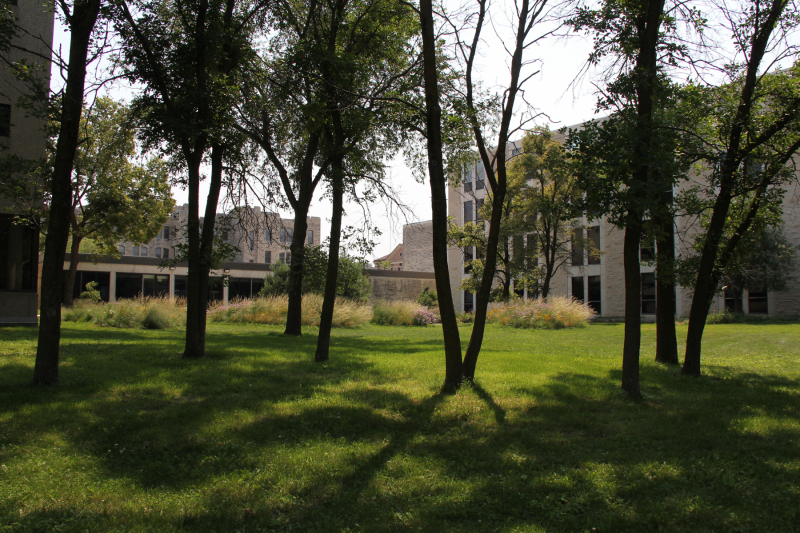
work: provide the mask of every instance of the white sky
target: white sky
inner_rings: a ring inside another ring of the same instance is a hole
[[[548,115],[552,122],[545,117],[538,119],[535,124],[549,124],[552,130],[592,118],[596,99],[589,78],[576,88],[569,86],[587,59],[591,46],[590,41],[578,35],[567,39],[549,38],[527,51],[525,59],[539,59],[540,63],[530,67],[529,73],[537,69],[542,70],[524,85],[526,99],[539,111]],[[389,163],[387,173],[393,186],[401,192],[401,201],[409,207],[413,218],[396,220],[389,216],[384,205],[380,202],[372,207],[373,226],[379,227],[382,232],[372,256],[377,257],[387,254],[402,240],[402,225],[407,222],[430,220],[431,216],[430,191],[428,183],[417,184],[401,155]],[[485,41],[481,49],[475,76],[486,87],[501,90],[509,81],[509,57],[496,34],[502,34],[511,40],[512,32],[502,15],[495,17],[496,25],[484,32]],[[324,189],[320,185],[309,213],[322,219],[322,242],[330,235],[330,201],[321,197]],[[346,204],[344,226],[361,226],[362,212],[359,206]],[[57,19],[54,38],[56,48],[60,45],[65,51],[68,47],[68,34]],[[133,93],[130,88],[118,86],[109,91],[111,96],[118,99],[130,100]],[[175,187],[172,193],[178,205],[188,202],[188,192]],[[200,213],[204,211],[207,186],[204,182],[201,186]],[[59,84],[60,80],[54,71],[53,84]],[[293,218],[292,212],[284,212],[283,216]],[[521,103],[516,107],[521,111],[525,105]]]

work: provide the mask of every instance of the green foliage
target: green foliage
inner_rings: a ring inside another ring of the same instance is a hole
[[[416,302],[408,301],[377,301],[373,307],[372,324],[381,325],[387,325],[406,326],[413,325],[414,315],[419,306]]]
[[[97,282],[92,281],[85,285],[85,291],[81,292],[79,298],[88,302],[97,303],[101,301],[101,297]]]
[[[429,286],[425,286],[422,292],[417,299],[418,303],[430,309],[438,307],[438,296],[436,290],[430,290]]]
[[[358,302],[368,302],[371,291],[371,286],[367,276],[363,273],[363,261],[344,253],[340,253],[336,295]],[[302,294],[324,294],[328,259],[328,254],[319,246],[305,248],[303,283]],[[258,295],[263,296],[274,296],[287,294],[290,266],[280,261],[272,265],[272,274],[267,274],[264,279],[264,285]]]
[[[63,308],[62,313],[62,321],[67,322],[91,322],[98,326],[121,328],[144,329],[170,329],[184,324],[186,311],[182,301],[169,299],[165,297],[155,298],[150,297],[122,300],[108,304],[98,301],[83,299],[83,293],[80,300],[71,308]]]

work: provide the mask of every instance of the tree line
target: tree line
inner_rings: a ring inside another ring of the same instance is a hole
[[[189,190],[186,255],[189,268],[184,358],[202,357],[205,352],[205,306],[209,272],[214,262],[215,213],[222,194],[237,188],[253,191],[264,202],[286,203],[295,214],[293,235],[305,235],[309,206],[315,193],[329,197],[332,207],[323,308],[315,360],[329,359],[330,326],[336,294],[345,199],[372,199],[391,193],[384,179],[386,159],[402,151],[430,184],[435,277],[444,343],[445,375],[443,389],[451,391],[475,375],[485,329],[487,309],[500,272],[505,298],[515,276],[548,294],[550,279],[568,256],[565,235],[574,234],[576,213],[598,213],[624,231],[625,315],[622,389],[639,396],[640,307],[641,295],[640,250],[643,234],[656,240],[658,361],[678,363],[673,298],[678,278],[694,292],[682,373],[699,376],[703,328],[712,300],[724,279],[743,285],[731,276],[732,265],[747,263],[742,245],[770,232],[779,216],[783,187],[797,178],[792,165],[800,144],[800,64],[794,43],[797,7],[792,0],[741,0],[735,4],[650,0],[553,3],[549,0],[517,0],[505,4],[479,0],[457,7],[402,0],[76,0],[56,5],[71,35],[63,90],[50,100],[56,131],[48,179],[50,200],[41,287],[41,317],[34,383],[57,383],[62,294],[60,281],[77,191],[74,179],[85,111],[87,67],[103,53],[113,54],[113,76],[136,87],[129,119],[140,148],[163,159],[173,182]],[[535,47],[561,30],[591,36],[595,45],[585,65],[597,74],[598,110],[607,116],[565,133],[564,149],[556,148],[550,131],[532,128],[538,111],[524,84],[539,71]],[[448,242],[454,239],[464,246],[480,245],[484,256],[474,266],[475,320],[466,352],[462,353],[447,265]],[[488,195],[480,216],[489,224],[453,230],[447,220],[446,188],[477,160],[484,167]],[[498,91],[487,91],[476,78],[476,58],[483,54],[490,25],[501,17],[508,21],[508,35],[503,37],[509,74]],[[285,334],[300,336],[304,265],[308,251],[302,238],[291,241],[292,264],[285,284],[290,302]],[[674,256],[675,217],[688,213],[702,218],[691,262]],[[545,257],[543,268],[527,274],[518,232],[536,234],[536,254]],[[515,160],[505,149],[512,137],[534,130],[522,142],[523,153]],[[210,184],[203,218],[200,212],[200,180]],[[731,36],[731,44],[718,45],[712,35]]]

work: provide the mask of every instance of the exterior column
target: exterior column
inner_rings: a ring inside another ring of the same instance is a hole
[[[109,278],[109,303],[113,303],[116,302],[116,270],[112,267]]]
[[[175,286],[175,270],[170,269],[169,276],[169,296],[170,300],[173,300],[175,296],[174,294]]]

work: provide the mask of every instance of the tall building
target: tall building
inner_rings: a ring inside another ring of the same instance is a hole
[[[593,307],[600,317],[624,318],[625,294],[623,256],[624,231],[618,229],[602,216],[593,220],[583,217],[580,221],[586,233],[585,240],[591,241],[600,252],[599,256],[591,256],[582,248],[572,248],[572,260],[558,270],[551,283],[551,294],[576,298]],[[465,170],[459,184],[448,186],[448,211],[454,222],[460,226],[472,221],[480,221],[478,211],[487,197],[486,175],[483,166],[480,162]],[[771,317],[800,316],[800,300],[794,296],[800,291],[800,277],[791,281],[787,290],[766,292],[744,291],[742,306],[745,313]],[[475,305],[475,295],[459,289],[463,279],[470,275],[464,263],[477,257],[474,249],[464,250],[451,246],[448,252],[448,260],[455,307],[460,311],[472,311]],[[644,320],[655,319],[656,307],[655,267],[654,262],[655,242],[643,242],[640,251],[642,281],[641,294],[641,313]],[[783,212],[784,232],[790,243],[796,247],[800,246],[800,178],[784,187]],[[685,255],[697,229],[697,217],[684,216],[676,218],[676,256]],[[692,296],[691,289],[678,287],[675,296],[678,316],[689,316]],[[716,298],[711,307],[712,311],[732,310],[736,303],[723,291]],[[506,148],[508,158],[520,153],[521,143],[511,143]],[[678,185],[675,190],[692,185],[692,181],[703,180],[702,176],[692,176],[690,181]],[[526,236],[519,236],[525,245]]]
[[[39,69],[39,74],[49,86],[50,55],[52,44],[54,13],[45,3],[28,1],[20,2],[6,2],[16,18],[20,30],[11,42],[11,50],[5,55],[0,80],[0,158],[7,160],[9,156],[27,161],[39,161],[45,158],[46,145],[45,118],[32,116],[20,103],[20,98],[28,93],[27,85],[16,80],[5,63],[25,60],[27,64]],[[39,231],[34,225],[21,223],[17,217],[21,213],[16,202],[19,198],[0,197],[0,324],[37,324],[38,296],[38,263]]]

